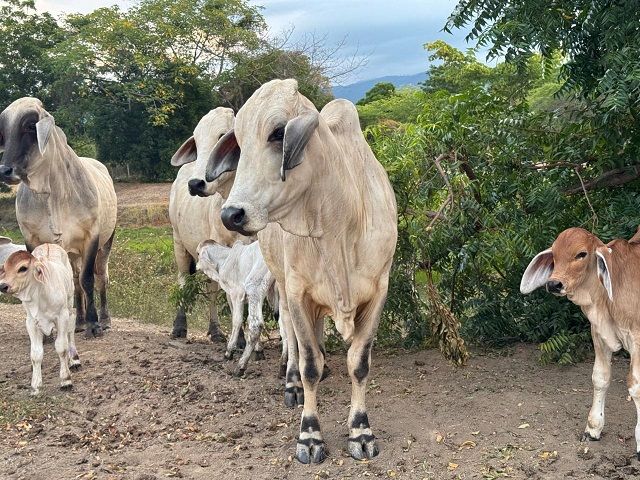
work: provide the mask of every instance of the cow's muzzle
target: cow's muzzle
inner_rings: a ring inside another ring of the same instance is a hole
[[[4,165],[0,165],[0,181],[10,184],[18,184],[21,180],[19,176],[15,174],[14,168]]]
[[[0,292],[5,294],[9,293],[10,287],[11,286],[7,283],[4,282],[0,283]]]
[[[204,179],[193,178],[188,181],[188,190],[191,196],[195,196],[206,197],[205,190],[206,184]]]
[[[221,210],[221,219],[224,225],[227,229],[232,231],[236,231],[244,235],[250,235],[250,233],[245,231],[243,227],[247,222],[248,220],[244,209],[231,206],[225,207]]]
[[[561,282],[557,280],[549,280],[546,284],[546,290],[550,293],[554,294],[555,295],[563,295],[564,286],[563,286],[562,282]]]

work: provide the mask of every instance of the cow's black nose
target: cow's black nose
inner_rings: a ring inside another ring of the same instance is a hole
[[[13,168],[8,166],[2,165],[0,165],[0,176],[5,177],[11,177],[13,174]]]
[[[188,188],[190,195],[195,196],[203,196],[204,192],[205,185],[205,181],[201,179],[193,178],[188,181]]]
[[[9,285],[8,284],[3,282],[4,283],[0,283],[0,292],[5,293],[7,293],[9,289]]]
[[[244,209],[233,207],[224,207],[221,212],[221,218],[223,223],[228,230],[235,231],[242,231],[242,228],[247,222]]]
[[[553,293],[558,293],[562,290],[563,286],[562,282],[555,280],[548,280],[546,284],[546,288],[548,292]]]

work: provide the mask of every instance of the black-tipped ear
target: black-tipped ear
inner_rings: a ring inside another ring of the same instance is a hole
[[[294,118],[287,123],[285,127],[283,145],[283,157],[281,169],[281,177],[282,181],[286,181],[286,171],[292,169],[301,163],[304,150],[308,142],[319,124],[319,115],[317,111],[308,111]]]
[[[176,166],[181,166],[185,164],[193,162],[197,159],[197,149],[194,137],[192,136],[183,143],[171,158],[171,165]]]
[[[223,173],[236,170],[240,156],[240,149],[235,136],[233,128],[223,136],[218,142],[211,153],[208,160],[205,178],[208,183],[218,178]]]

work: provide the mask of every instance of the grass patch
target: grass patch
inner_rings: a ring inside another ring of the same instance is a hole
[[[172,233],[170,227],[153,227],[131,228],[117,227],[109,265],[110,273],[110,287],[108,295],[112,316],[134,318],[143,322],[171,326],[175,316],[176,308],[171,296],[177,281],[177,271],[173,255]],[[198,296],[188,319],[190,329],[206,330],[208,326],[208,303],[205,297]]]

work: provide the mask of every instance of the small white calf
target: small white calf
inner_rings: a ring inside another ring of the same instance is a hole
[[[75,321],[71,315],[74,294],[73,271],[66,252],[62,247],[54,244],[44,244],[35,248],[32,253],[21,251],[14,252],[8,257],[0,271],[0,292],[12,295],[21,300],[27,315],[26,323],[31,345],[32,377],[31,387],[33,395],[37,395],[42,384],[41,368],[43,356],[43,335],[50,335],[55,327],[56,333],[55,348],[60,360],[61,389],[70,389],[72,385],[70,369],[80,367],[80,360],[75,346],[74,333]]]
[[[213,280],[217,282],[226,293],[229,304],[232,310],[232,329],[224,358],[231,359],[235,350],[243,320],[244,303],[248,303],[248,332],[245,349],[239,361],[236,374],[243,375],[249,359],[255,348],[257,358],[265,358],[258,340],[264,323],[262,309],[265,298],[269,297],[269,301],[277,315],[277,301],[274,277],[269,271],[263,258],[257,241],[247,245],[237,242],[231,248],[218,244],[212,240],[205,240],[198,247],[198,259],[197,267]],[[278,317],[283,346],[281,365],[286,365],[287,353],[286,335]]]

